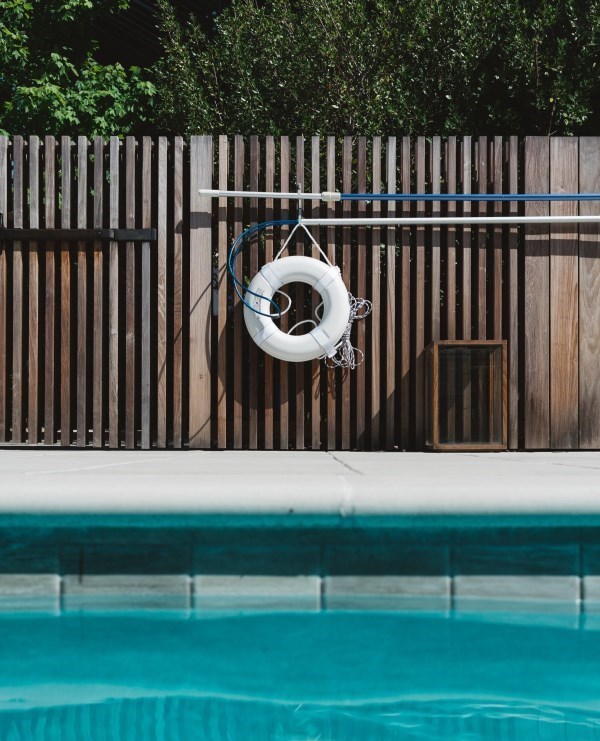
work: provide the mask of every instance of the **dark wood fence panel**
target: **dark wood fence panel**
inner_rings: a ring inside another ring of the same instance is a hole
[[[225,265],[232,239],[251,223],[297,216],[297,201],[212,199],[199,196],[200,187],[293,191],[297,189],[388,192],[473,193],[600,191],[600,138],[493,137],[427,138],[242,137],[142,138],[84,138],[0,137],[0,209],[7,227],[157,228],[157,242],[7,241],[0,251],[0,443],[134,448],[369,449],[422,450],[426,436],[424,349],[434,339],[508,339],[508,437],[510,449],[600,449],[600,262],[598,225],[525,226],[313,227],[310,233],[339,267],[350,291],[373,302],[373,314],[354,328],[353,341],[365,359],[356,372],[329,369],[321,362],[297,365],[277,361],[256,348],[245,330],[242,308]],[[404,202],[303,203],[305,216],[346,216],[599,213],[597,202],[462,203]],[[245,283],[282,248],[291,228],[275,226],[244,246],[239,275]],[[316,296],[307,289],[293,290],[295,312],[282,318],[282,328],[313,317]],[[319,256],[318,248],[301,232],[289,244],[289,253]],[[446,419],[448,434],[464,433],[472,420],[469,411]]]

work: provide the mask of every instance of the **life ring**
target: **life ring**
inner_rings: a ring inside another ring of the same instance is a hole
[[[349,321],[350,309],[349,297],[338,267],[310,257],[302,256],[289,256],[265,264],[252,280],[247,290],[246,299],[250,306],[244,305],[244,317],[247,328],[254,342],[267,353],[281,360],[293,362],[303,362],[327,356],[332,358]],[[320,323],[309,333],[301,335],[289,335],[277,327],[273,320],[273,307],[269,301],[280,287],[291,282],[302,282],[308,284],[323,298],[323,314]]]

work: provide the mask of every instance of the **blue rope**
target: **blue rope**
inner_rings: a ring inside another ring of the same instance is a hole
[[[566,194],[487,194],[483,193],[473,194],[433,193],[376,193],[372,194],[360,193],[341,193],[340,201],[463,201],[467,202],[484,201],[488,202],[495,201],[600,201],[600,194],[592,193]]]
[[[244,231],[234,240],[229,254],[227,266],[233,281],[235,291],[243,304],[259,315],[270,317],[276,316],[277,318],[281,318],[281,310],[278,304],[272,299],[266,299],[274,308],[277,313],[276,315],[259,311],[244,299],[244,294],[250,294],[261,298],[265,297],[244,287],[244,283],[235,276],[236,262],[237,258],[242,251],[246,240],[255,235],[261,230],[273,226],[288,226],[297,224],[298,220],[273,220],[253,225]]]

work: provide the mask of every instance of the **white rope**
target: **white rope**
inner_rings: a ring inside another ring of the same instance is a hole
[[[348,322],[345,330],[340,341],[336,347],[336,353],[332,358],[322,357],[328,368],[348,368],[352,370],[356,369],[364,360],[364,354],[360,349],[353,347],[350,339],[352,328],[354,322],[365,318],[372,312],[372,304],[369,300],[355,297],[349,292],[348,294],[350,306],[350,310]],[[319,308],[323,306],[322,302],[315,310],[315,314],[320,322],[321,318],[318,314]]]

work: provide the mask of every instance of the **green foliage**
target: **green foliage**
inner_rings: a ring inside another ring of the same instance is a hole
[[[115,133],[129,133],[149,118],[150,103],[156,88],[139,68],[125,69],[119,64],[103,65],[94,60],[95,43],[91,41],[94,23],[100,15],[126,8],[129,0],[4,0],[0,0],[0,132],[15,134],[66,134],[109,135]]]
[[[157,76],[159,120],[174,132],[290,134],[305,132],[325,134],[447,133],[587,133],[600,124],[600,0],[264,0],[235,0],[216,20],[216,32],[208,36],[194,19],[182,26],[168,0],[158,0],[160,31],[165,51]]]

